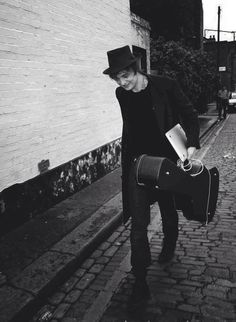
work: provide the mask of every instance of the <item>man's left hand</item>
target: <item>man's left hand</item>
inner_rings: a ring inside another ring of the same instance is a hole
[[[188,155],[187,158],[189,160],[192,158],[196,150],[196,148],[194,147],[189,147],[187,150]]]

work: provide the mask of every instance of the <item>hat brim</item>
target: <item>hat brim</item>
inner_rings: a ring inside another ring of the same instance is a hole
[[[121,66],[114,68],[108,67],[110,68],[105,69],[103,72],[103,74],[110,75],[110,74],[114,74],[118,73],[129,66],[135,62],[139,61],[138,60],[138,57],[135,57],[135,58],[131,60],[127,63]]]

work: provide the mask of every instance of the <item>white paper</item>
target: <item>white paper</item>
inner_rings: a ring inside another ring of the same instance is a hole
[[[183,129],[180,124],[177,124],[165,134],[167,138],[176,152],[182,162],[184,162],[187,158],[187,138],[185,133]]]

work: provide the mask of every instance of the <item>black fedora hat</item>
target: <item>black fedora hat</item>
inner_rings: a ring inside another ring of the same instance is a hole
[[[123,47],[117,48],[113,50],[108,51],[107,54],[109,66],[110,67],[103,71],[103,74],[114,74],[119,72],[135,62],[137,62],[137,59],[132,53],[129,46],[128,45]]]

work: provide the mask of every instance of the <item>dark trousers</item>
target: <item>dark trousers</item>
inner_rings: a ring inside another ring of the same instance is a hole
[[[228,101],[225,99],[220,99],[219,104],[218,117],[221,118],[222,112],[223,110],[223,118],[226,118],[226,116]]]
[[[135,165],[134,163],[130,170],[128,186],[129,184],[129,203],[130,207],[129,209],[131,217],[131,232],[130,236],[131,248],[131,263],[133,272],[136,277],[145,274],[146,269],[151,263],[151,256],[147,232],[147,228],[150,221],[150,199],[151,195],[156,194],[161,214],[162,222],[162,226],[164,237],[164,243],[167,243],[174,248],[178,237],[178,217],[173,196],[170,192],[138,185],[136,181],[135,172]]]

